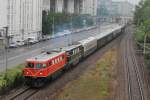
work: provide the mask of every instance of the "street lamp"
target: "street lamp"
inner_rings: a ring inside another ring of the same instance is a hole
[[[68,15],[70,16],[70,22],[69,23],[70,27],[69,25],[71,33],[67,34],[68,36],[68,46],[72,44],[73,44],[72,36],[73,30],[73,15],[72,14]]]
[[[5,32],[5,60],[6,62],[5,63],[6,67],[5,65],[6,70],[5,68],[6,74],[5,73],[6,76],[5,77],[7,78],[7,71],[8,63],[8,59],[7,55],[8,51],[9,39],[10,37],[8,35],[8,26],[4,27],[3,27],[5,31],[4,34]]]

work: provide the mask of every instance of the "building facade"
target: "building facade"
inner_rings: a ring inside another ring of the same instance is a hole
[[[113,3],[116,7],[117,5],[116,10],[118,14],[118,15],[123,16],[129,17],[133,17],[134,13],[134,5],[133,5],[130,3],[126,1],[122,2],[113,2]]]
[[[96,16],[97,14],[97,0],[43,0],[43,10],[57,13],[59,12],[61,13],[65,12],[63,13],[68,13],[83,14],[89,14],[93,16]]]
[[[0,0],[0,30],[2,31],[4,28],[5,27],[7,26],[7,16],[8,18],[7,13],[8,13],[7,6],[8,2],[7,4],[7,0]]]
[[[97,14],[97,0],[83,0],[83,5],[82,9],[83,7],[82,14],[88,14],[92,16],[96,16]]]
[[[3,47],[4,41],[4,37],[5,31],[4,27],[7,27],[8,26],[7,21],[8,16],[7,15],[8,11],[7,8],[8,4],[7,6],[8,3],[7,0],[0,0],[0,49],[4,48]]]
[[[8,30],[8,34],[10,37],[10,42],[20,41],[22,40],[26,40],[26,39],[31,37],[39,39],[42,29],[42,0],[8,0]],[[4,1],[6,0],[2,0]]]
[[[128,22],[128,21],[133,19],[134,11],[134,5],[133,5],[127,1],[120,1],[104,0],[99,0],[98,5],[98,15],[101,17],[110,18],[112,21],[113,22],[117,20],[119,20],[119,22],[124,23]]]

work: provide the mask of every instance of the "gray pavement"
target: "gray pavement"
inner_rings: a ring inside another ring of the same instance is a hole
[[[90,30],[77,33],[75,33],[68,35],[56,38],[43,42],[38,43],[34,45],[30,45],[29,47],[24,47],[12,49],[9,49],[8,56],[8,68],[11,68],[19,64],[24,63],[26,59],[34,56],[38,54],[40,54],[43,49],[52,49],[60,47],[67,46],[69,42],[70,43],[76,41],[78,41],[86,38],[90,36],[95,36],[96,34],[100,34],[105,31],[109,29],[115,28],[115,27],[119,25],[115,24],[105,24],[107,25],[103,25],[95,29],[92,29]],[[0,61],[0,71],[4,71],[6,67],[5,62],[6,62],[5,60],[4,51],[1,50]]]

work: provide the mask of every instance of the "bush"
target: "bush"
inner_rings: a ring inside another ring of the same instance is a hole
[[[6,73],[1,73],[0,76],[0,94],[2,94],[11,89],[17,86],[23,82],[22,68],[23,70],[24,66],[22,65],[20,65],[12,69],[8,69]]]

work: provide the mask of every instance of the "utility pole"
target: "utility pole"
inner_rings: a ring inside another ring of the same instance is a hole
[[[8,31],[8,27],[4,27],[5,33],[5,66],[6,64],[5,68],[6,74],[5,73],[6,76],[5,77],[7,78],[7,71],[8,63],[8,59],[7,55],[8,51],[9,40]]]
[[[70,36],[71,44],[73,44],[72,41],[73,43],[72,39],[73,27],[73,19],[71,14],[71,31]]]
[[[70,16],[70,29],[71,33],[69,34],[68,35],[68,46],[72,44],[72,39],[73,27],[73,19],[71,13]]]
[[[52,27],[53,31],[52,32],[52,36],[54,36],[55,32],[55,19],[53,15],[53,23]]]
[[[22,21],[22,40],[24,40],[24,23],[25,17],[23,16],[25,16],[24,12],[25,13],[24,9],[25,11],[24,7],[25,9],[25,3],[23,1],[23,6],[22,11],[23,9]]]

